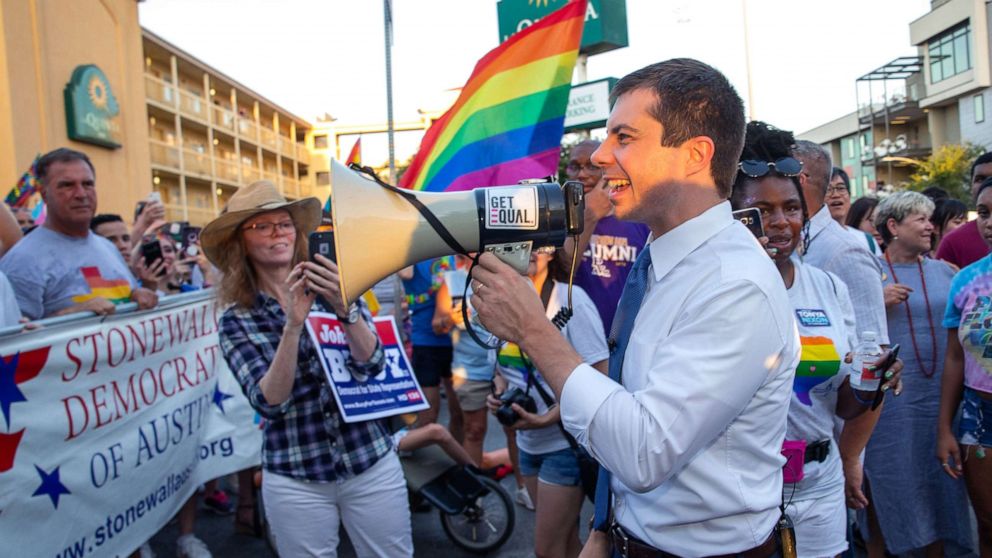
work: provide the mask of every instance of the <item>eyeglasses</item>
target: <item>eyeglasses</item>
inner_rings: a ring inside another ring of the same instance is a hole
[[[738,165],[740,171],[751,178],[758,178],[766,175],[773,170],[779,175],[787,177],[793,177],[798,175],[802,172],[803,166],[802,162],[792,157],[785,157],[772,162],[756,160],[741,160]]]
[[[295,231],[295,225],[293,221],[283,221],[278,223],[265,222],[253,223],[244,227],[243,230],[252,230],[264,236],[271,235],[275,232],[279,234],[288,234],[293,231]]]
[[[570,162],[566,167],[566,170],[570,173],[577,175],[580,171],[585,170],[587,174],[598,174],[602,172],[601,168],[591,163],[583,165],[574,162]]]
[[[842,184],[832,186],[828,186],[826,190],[826,195],[830,196],[834,194],[842,194],[849,193],[848,189]]]

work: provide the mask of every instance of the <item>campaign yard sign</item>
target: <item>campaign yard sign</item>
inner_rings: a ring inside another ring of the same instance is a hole
[[[320,354],[320,361],[331,386],[343,420],[349,423],[381,418],[424,410],[429,407],[403,348],[393,317],[374,317],[374,324],[383,346],[385,361],[383,372],[370,377],[351,372],[346,365],[350,353],[342,326],[333,314],[311,311],[306,323],[309,334]]]
[[[253,412],[221,355],[217,331],[219,307],[209,291],[201,298],[187,298],[146,312],[91,318],[0,338],[0,555],[52,557],[127,556],[170,520],[200,483],[259,464],[262,437]]]

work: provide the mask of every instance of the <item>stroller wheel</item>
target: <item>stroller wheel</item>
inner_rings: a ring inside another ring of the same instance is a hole
[[[483,554],[502,546],[512,533],[515,521],[515,513],[512,501],[508,493],[495,481],[489,478],[479,477],[480,481],[486,486],[487,491],[479,497],[460,514],[448,514],[441,511],[440,516],[443,529],[449,538],[458,546],[473,553]]]

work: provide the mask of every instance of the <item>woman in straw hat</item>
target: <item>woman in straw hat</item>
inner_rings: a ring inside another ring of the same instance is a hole
[[[346,307],[341,298],[336,264],[318,255],[317,262],[307,261],[307,235],[321,223],[321,204],[313,197],[288,203],[271,183],[262,180],[238,191],[229,201],[223,213],[203,229],[200,242],[208,258],[224,275],[217,289],[221,303],[230,305],[221,317],[220,344],[226,360],[254,409],[266,419],[263,455],[263,498],[280,556],[335,556],[339,538],[337,525],[342,520],[359,556],[411,556],[412,550],[410,519],[404,478],[388,432],[380,421],[344,423],[319,363],[317,350],[304,330],[304,323],[319,294],[328,302],[341,321],[351,354],[346,365],[352,372],[373,375],[383,370],[383,349],[365,306]]]

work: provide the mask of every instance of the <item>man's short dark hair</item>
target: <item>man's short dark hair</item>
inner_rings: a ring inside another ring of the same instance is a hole
[[[97,227],[103,224],[115,222],[124,222],[123,218],[119,215],[115,214],[99,214],[91,218],[90,229],[95,232]]]
[[[921,191],[921,193],[929,198],[936,203],[939,200],[947,199],[950,197],[948,191],[938,186],[930,186]]]
[[[95,169],[89,158],[85,153],[67,148],[58,148],[43,155],[38,161],[36,167],[36,175],[40,183],[44,185],[47,175],[50,166],[55,163],[67,163],[75,161],[81,161],[87,164],[95,179]]]
[[[839,167],[833,167],[832,171],[831,180],[836,177],[840,177],[842,181],[847,192],[850,193],[850,180],[849,176],[845,170]]]
[[[975,171],[978,166],[990,163],[992,163],[992,151],[984,153],[978,157],[976,159],[971,166],[970,172],[968,177],[970,182],[974,180]]]
[[[649,112],[662,126],[661,146],[675,147],[694,137],[706,136],[712,139],[715,146],[710,172],[721,196],[729,197],[737,170],[738,159],[744,144],[745,120],[742,100],[725,76],[713,67],[694,59],[678,58],[650,65],[624,76],[616,85],[610,95],[611,106],[621,96],[634,90],[645,89],[653,91],[659,100]]]

